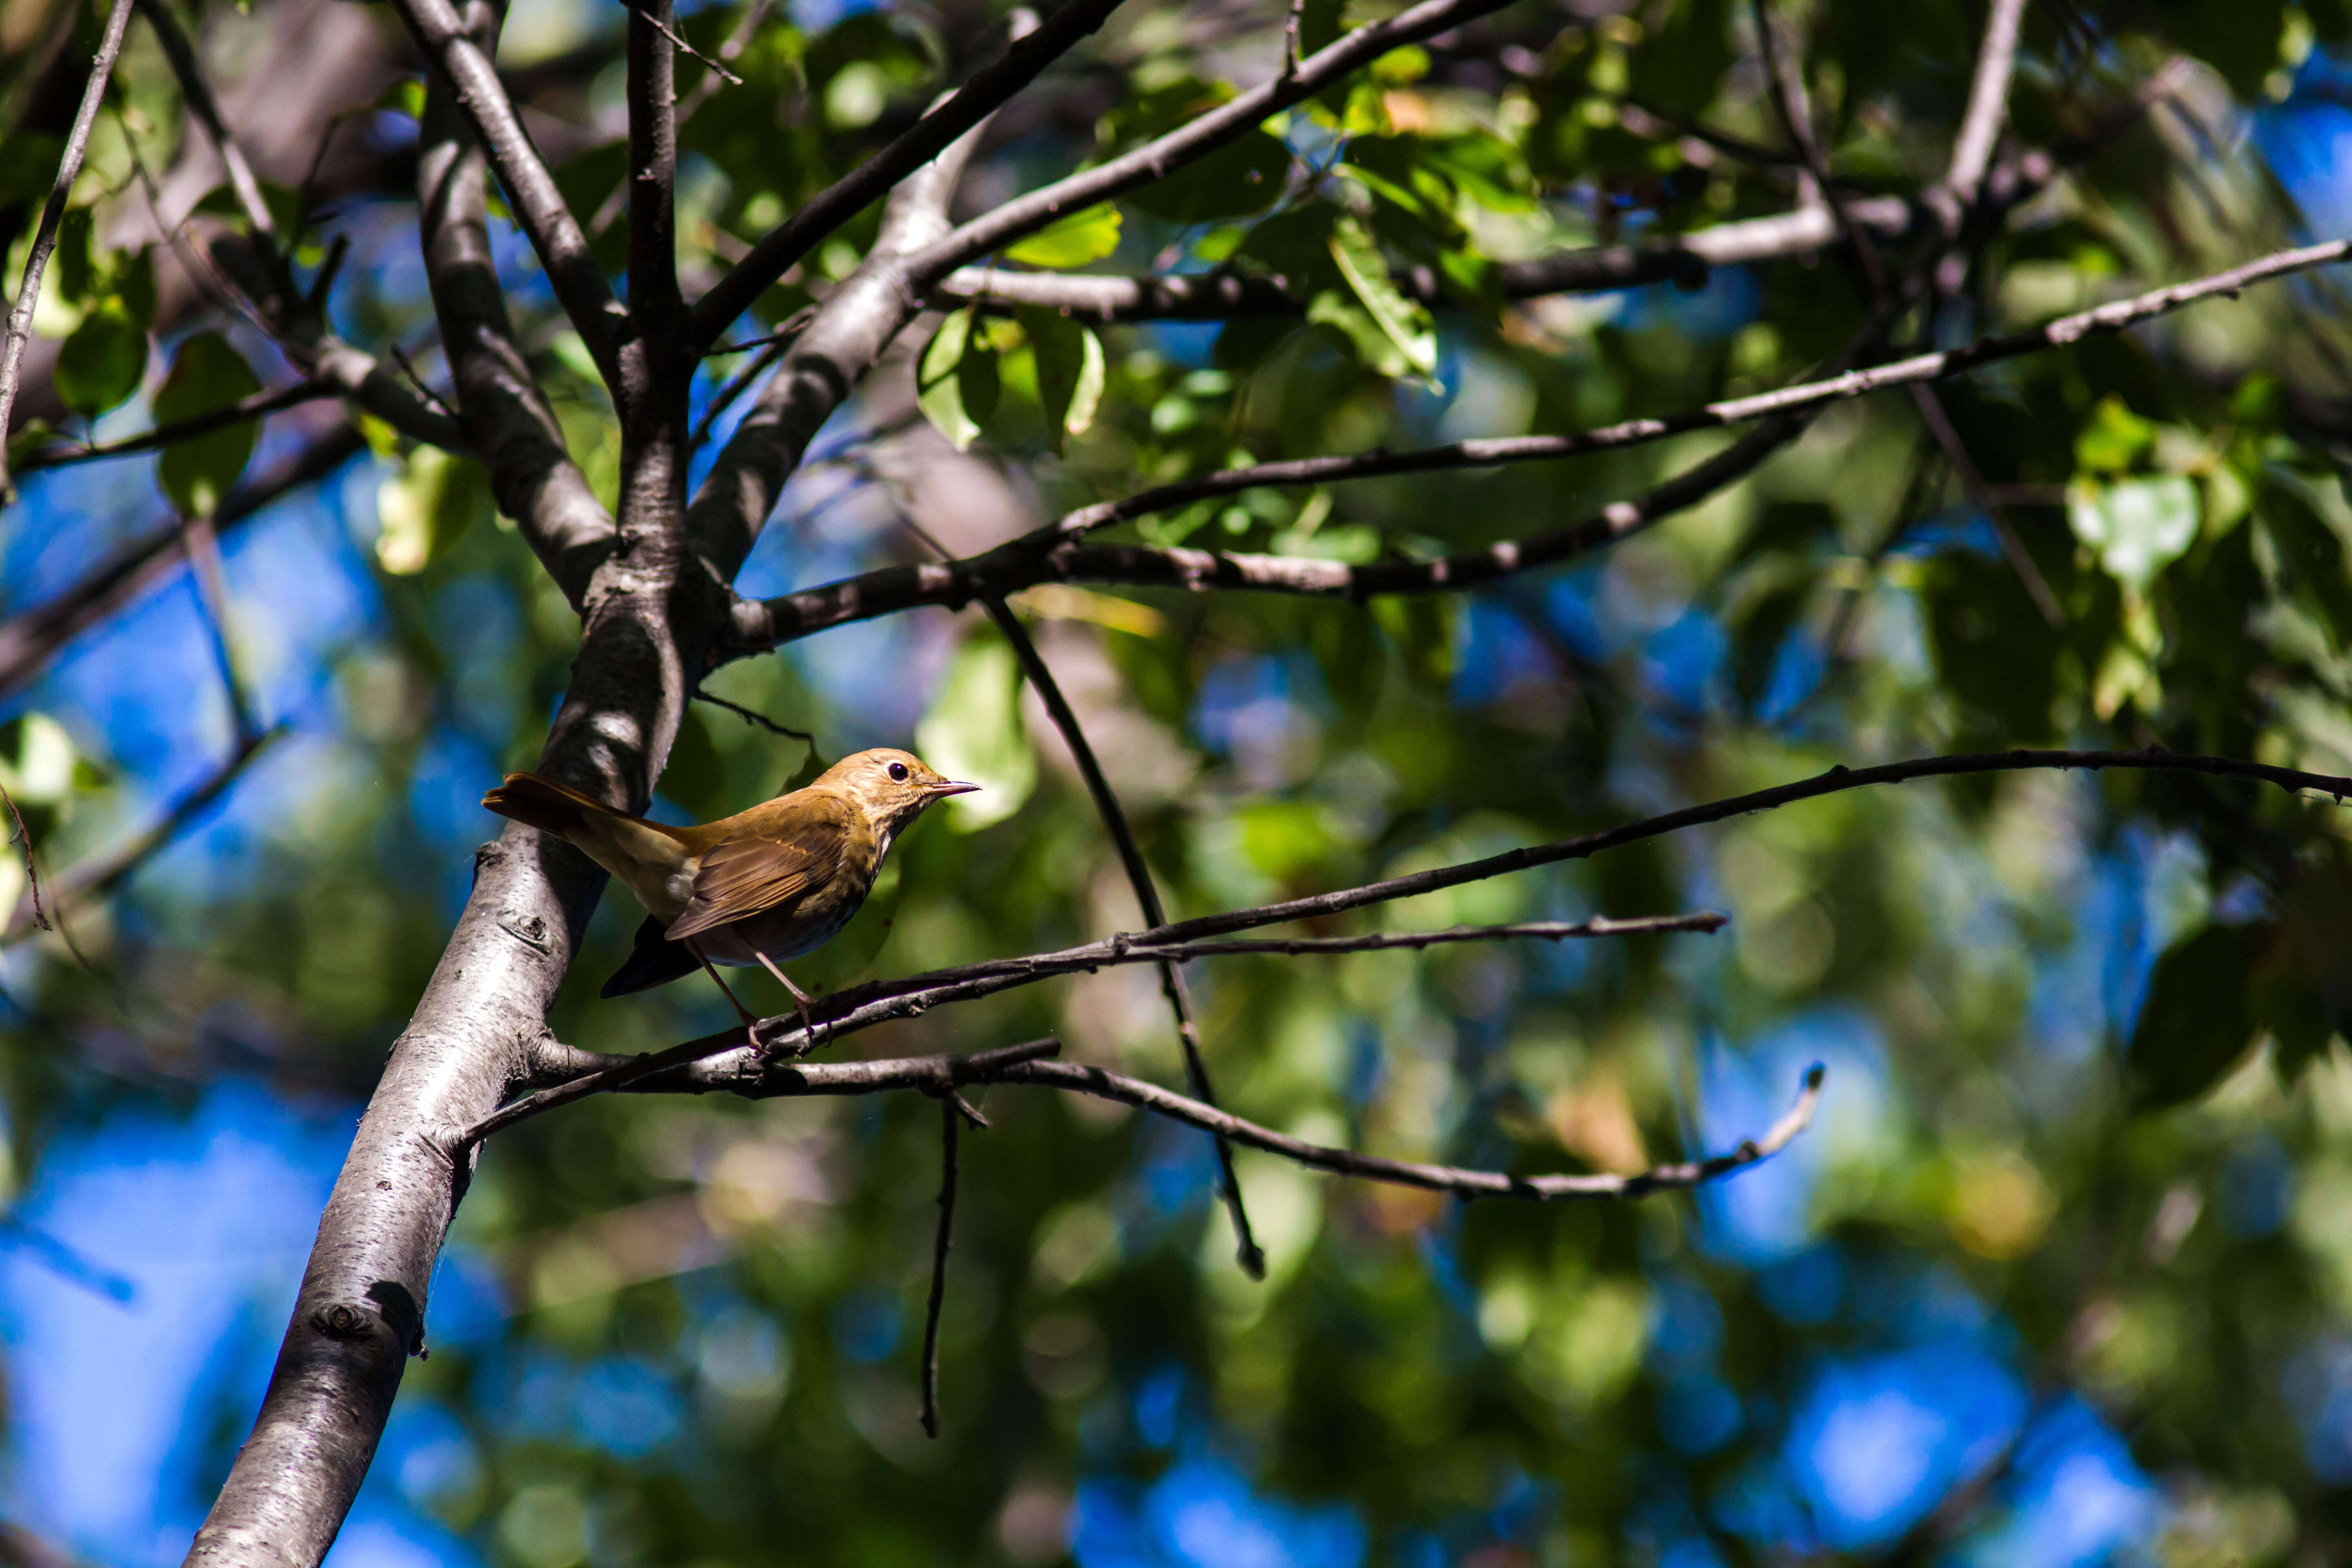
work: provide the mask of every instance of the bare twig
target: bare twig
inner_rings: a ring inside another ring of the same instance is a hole
[[[7,470],[5,441],[19,385],[23,353],[31,335],[33,319],[47,260],[52,253],[72,185],[79,176],[91,132],[120,51],[133,0],[113,0],[79,107],[67,139],[57,175],[46,202],[0,342],[0,505],[14,501],[14,488]]]
[[[1910,389],[1923,420],[1967,493],[1990,521],[2003,553],[2046,623],[2054,628],[2063,626],[2065,617],[2053,589],[2011,525],[2002,503],[1974,462],[1963,440],[1934,390],[1922,383]]]
[[[713,1088],[805,1050],[812,1032],[831,1040],[880,1023],[1073,973],[1128,963],[1190,959],[1197,944],[1234,931],[1329,916],[1543,866],[1580,859],[1625,845],[1852,789],[1921,779],[2030,770],[2169,772],[2260,780],[2293,793],[2316,791],[2340,802],[2352,789],[2352,777],[2319,774],[2234,759],[2165,752],[2022,750],[1935,756],[1861,768],[1839,766],[1809,779],[1684,808],[1612,828],[1344,889],[1180,921],[1155,931],[1113,938],[1055,952],[997,960],[845,988],[811,1005],[807,1024],[795,1015],[769,1017],[753,1026],[754,1049],[740,1026],[600,1068],[509,1104],[457,1136],[460,1147],[555,1107],[595,1093],[619,1090],[667,1071],[718,1058],[729,1059],[703,1075]],[[1630,934],[1635,922],[1613,921],[1588,934]],[[1490,940],[1497,928],[1474,929],[1467,940]]]
[[[4,802],[14,825],[11,838],[21,846],[27,884],[32,924],[39,931],[47,931],[54,928],[43,907],[33,838],[17,805],[5,786],[0,786],[0,802]]]
[[[198,515],[182,518],[183,544],[192,566],[200,610],[215,651],[219,674],[230,709],[236,742],[242,747],[257,734],[258,726],[238,670],[234,646],[231,611],[217,535],[209,515]]]
[[[920,1418],[927,1435],[935,1439],[939,1434],[939,1339],[956,1195],[961,1098],[951,1089],[940,1095],[942,1166],[938,1205],[939,1212],[922,1348]]]
[[[1753,0],[1753,12],[1773,101],[1784,127],[1809,175],[1804,194],[1828,206],[1868,295],[1874,301],[1885,299],[1890,283],[1874,244],[1834,190],[1825,155],[1813,125],[1800,60],[1782,30],[1771,0]]]
[[[1118,800],[1108,782],[1075,712],[1026,631],[1002,598],[990,598],[982,606],[1007,641],[1067,745],[1118,857],[1147,925],[1155,929],[1167,922],[1156,885]],[[1198,1025],[1181,968],[1171,960],[1156,965],[1163,994],[1173,1014],[1190,1085],[1199,1100],[1213,1106],[1217,1101],[1202,1055]],[[1236,1237],[1236,1260],[1250,1279],[1264,1279],[1265,1255],[1255,1238],[1227,1142],[1220,1136],[1214,1142],[1220,1173],[1220,1192]]]
[[[704,66],[728,85],[741,86],[742,79],[733,73],[722,60],[705,54],[688,42],[664,18],[644,5],[640,0],[622,0],[625,7],[644,19],[676,48]]]
[[[1165,934],[1202,924],[1197,921],[1139,934],[1125,933],[1059,952],[996,960],[851,987],[810,1004],[807,1024],[799,1014],[760,1020],[751,1031],[761,1048],[753,1054],[741,1026],[609,1065],[576,1079],[552,1085],[500,1109],[458,1135],[461,1145],[474,1143],[507,1127],[593,1093],[619,1091],[664,1073],[738,1050],[753,1061],[785,1060],[806,1053],[812,1038],[832,1039],[895,1017],[912,1016],[950,1002],[968,1000],[1068,974],[1134,963],[1181,963],[1210,955],[1335,953],[1494,940],[1624,936],[1682,931],[1712,931],[1722,923],[1720,916],[1701,914],[1498,927],[1469,927],[1448,932],[1388,933],[1355,938],[1219,942],[1208,949]],[[1206,919],[1239,921],[1220,931],[1281,922],[1255,920],[1253,910]]]
[[[1631,1173],[1523,1175],[1383,1158],[1296,1139],[1175,1092],[1096,1066],[1051,1060],[1060,1042],[1047,1039],[992,1052],[837,1063],[772,1063],[728,1077],[711,1073],[688,1084],[640,1084],[646,1089],[682,1088],[694,1092],[724,1091],[752,1098],[856,1095],[909,1089],[938,1095],[977,1084],[1034,1085],[1118,1101],[1226,1137],[1232,1142],[1336,1174],[1444,1192],[1462,1198],[1497,1197],[1548,1201],[1634,1198],[1658,1191],[1693,1187],[1753,1165],[1778,1153],[1804,1131],[1817,1109],[1825,1074],[1820,1064],[1807,1068],[1792,1108],[1760,1136],[1743,1141],[1728,1152]],[[551,1058],[575,1066],[611,1058],[559,1046]]]
[[[693,700],[699,700],[735,713],[748,723],[763,729],[780,737],[799,741],[814,746],[815,738],[813,733],[793,729],[783,725],[753,710],[698,688],[691,695]]]
[[[250,419],[339,395],[337,388],[314,379],[299,382],[287,387],[254,394],[231,405],[116,441],[92,446],[66,445],[44,448],[29,454],[17,468],[22,474],[157,450]]]
[[[1927,195],[1928,204],[1938,211],[1948,236],[1958,234],[1966,210],[1974,205],[1982,189],[2006,111],[2015,64],[2025,0],[1992,0],[1971,84],[1969,99],[1947,174]]]
[[[1768,427],[1644,495],[1561,529],[1430,561],[1387,560],[1357,566],[1328,560],[1128,545],[1077,545],[1074,536],[1161,510],[1257,486],[1282,487],[1564,457],[1631,446],[1758,417],[1800,413],[1887,388],[1944,379],[1991,363],[2108,335],[2198,301],[2352,258],[2352,240],[2282,252],[2227,271],[2103,305],[2022,332],[1990,337],[1959,348],[1912,356],[1659,419],[1638,420],[1573,435],[1474,441],[1417,450],[1300,459],[1230,469],[1079,510],[1045,528],[978,556],[951,563],[887,567],[835,584],[736,605],[737,654],[755,652],[829,626],[927,605],[959,605],[1047,582],[1089,582],[1291,593],[1351,598],[1451,590],[1549,564],[1614,542],[1704,497],[1751,468],[1797,433],[1786,422]]]
[[[259,245],[274,258],[278,258],[276,226],[251,166],[226,125],[199,65],[194,48],[165,0],[137,0],[172,68],[188,109],[213,144],[226,171],[233,192]]]

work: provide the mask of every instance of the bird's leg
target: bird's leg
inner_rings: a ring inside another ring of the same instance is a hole
[[[798,987],[763,951],[753,949],[760,963],[782,984],[795,1001],[805,1033],[805,1049],[813,1049],[817,1042],[815,1027],[809,1011],[811,999]]]
[[[698,942],[688,937],[684,942],[731,1005],[747,1028],[750,1043],[755,1052],[761,1048],[757,1028],[759,1019],[744,1007],[720,976]]]

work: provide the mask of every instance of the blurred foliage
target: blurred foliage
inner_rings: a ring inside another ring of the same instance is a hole
[[[2023,1401],[2084,1401],[2162,1506],[2137,1542],[2171,1565],[2340,1561],[2352,1524],[2352,845],[2338,804],[2184,775],[2019,776],[1838,796],[1367,918],[1414,930],[1461,921],[1727,910],[1716,936],[1301,961],[1223,960],[1195,974],[1212,1068],[1241,1114],[1327,1142],[1525,1172],[1633,1168],[1761,1131],[1810,1053],[1831,1059],[1822,1123],[1778,1167],[1715,1195],[1591,1206],[1454,1205],[1244,1156],[1242,1182],[1271,1262],[1263,1285],[1237,1272],[1204,1141],[1101,1104],[1000,1089],[964,1142],[943,1329],[944,1436],[915,1424],[919,1342],[939,1174],[929,1102],[586,1101],[501,1136],[484,1157],[452,1246],[496,1273],[500,1310],[411,1367],[403,1410],[436,1412],[451,1436],[434,1463],[379,1482],[514,1567],[1055,1560],[1075,1518],[1098,1524],[1206,1453],[1273,1495],[1345,1508],[1381,1563],[1873,1560],[1969,1469],[1849,1531],[1810,1468],[1807,1411],[1958,1315]],[[2033,743],[2218,752],[2352,772],[2352,516],[2341,482],[2352,339],[2330,277],[2218,300],[2127,337],[2011,362],[1939,389],[2000,519],[1980,510],[1900,395],[1838,406],[1798,445],[1721,497],[1568,570],[1459,596],[1364,605],[1156,593],[1040,592],[1024,599],[1181,917],[1558,837],[1849,762]],[[999,264],[1122,272],[1220,268],[1281,279],[1303,308],[1214,326],[1111,325],[1043,311],[929,317],[802,479],[752,571],[788,584],[919,557],[899,510],[977,548],[961,518],[997,493],[1051,514],[1248,461],[1555,430],[1666,412],[1799,379],[1836,353],[1867,301],[1834,255],[1804,255],[1614,295],[1506,300],[1504,262],[1786,212],[1798,179],[1755,64],[1751,12],[1728,3],[1525,5],[1402,52],[1221,153],[1013,247]],[[48,945],[0,1042],[16,1179],[44,1149],[132,1099],[184,1100],[227,1074],[357,1100],[438,957],[468,853],[496,826],[470,805],[499,769],[535,757],[575,646],[576,621],[501,519],[480,468],[374,432],[355,530],[376,607],[333,649],[323,697],[298,725],[299,784],[240,842],[232,872],[145,878],[73,928],[124,995]],[[2282,138],[2340,136],[2347,15],[2334,0],[2034,5],[2003,154],[2041,147],[2060,174],[1972,237],[1930,321],[1910,336],[1950,342],[2250,258],[2347,209],[2267,161]],[[710,689],[811,732],[812,746],[699,705],[687,716],[656,808],[673,816],[740,810],[857,746],[909,739],[991,793],[958,801],[896,849],[856,922],[795,970],[805,985],[1053,947],[1137,923],[1115,857],[1034,697],[977,616],[910,616],[716,674]],[[908,122],[1002,35],[973,7],[792,8],[766,18],[680,133],[688,273],[705,284],[739,250]],[[155,251],[106,218],[137,202],[132,148],[162,168],[183,118],[168,70],[135,43],[40,305],[69,437],[283,384],[285,363],[247,322],[158,316]],[[1551,464],[1260,491],[1140,520],[1118,538],[1355,561],[1426,558],[1586,516],[1715,450],[1719,437]],[[1281,48],[1280,10],[1125,12],[1002,121],[965,184],[974,210],[1132,145],[1264,79]],[[1943,174],[1983,18],[1978,5],[1792,5],[1831,168],[1843,189],[1916,195]],[[855,1054],[980,1048],[1057,1031],[1076,1057],[1178,1082],[1176,1046],[1148,974],[1129,969],[1011,994],[856,1037]],[[337,329],[437,364],[397,180],[323,206],[286,204],[299,261],[350,235]],[[0,733],[0,778],[62,865],[131,821],[102,728],[21,709]],[[621,185],[616,14],[530,67],[565,196],[584,217]],[[605,1005],[639,911],[615,895],[551,1019],[579,1045],[649,1048],[730,1018],[698,981]],[[618,482],[611,406],[519,244],[504,248],[524,342],[593,484]],[[1949,1529],[1984,1562],[2027,1515],[2032,1446],[1992,1442],[1986,1486]],[[251,426],[181,448],[158,467],[161,500],[206,511],[253,451]],[[777,326],[845,274],[875,233],[869,212],[759,302],[738,336]],[[14,132],[0,163],[0,234],[19,266],[56,141]],[[411,81],[375,105],[366,130],[397,162],[421,103]],[[2160,68],[2186,62],[2163,106],[2094,136]],[[1307,4],[1309,50],[1381,5]],[[0,111],[25,115],[35,66],[0,62]],[[716,4],[682,23],[707,51],[744,9]],[[245,1411],[204,1412],[217,1473]],[[2009,529],[2059,612],[2053,622],[2003,547]],[[240,604],[248,642],[300,611]]]

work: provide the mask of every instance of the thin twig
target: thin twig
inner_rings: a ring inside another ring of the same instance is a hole
[[[206,133],[226,171],[233,192],[261,248],[275,260],[278,258],[275,223],[249,163],[229,131],[203,74],[190,40],[169,8],[168,0],[137,0],[173,72],[187,108]]]
[[[54,929],[43,907],[33,838],[17,805],[5,785],[0,785],[0,801],[5,803],[15,826],[11,837],[21,846],[29,892],[32,922],[39,931],[47,931]]]
[[[91,569],[84,577],[58,594],[0,622],[0,697],[22,691],[66,645],[163,580],[185,555],[177,523],[145,535]],[[233,490],[214,516],[216,536],[242,524],[291,491],[322,479],[366,447],[358,431],[346,423],[264,475]]]
[[[337,389],[317,380],[305,380],[282,388],[254,394],[228,405],[112,442],[91,446],[61,446],[42,448],[28,455],[17,468],[23,474],[142,453],[191,440],[248,419],[337,395]]]
[[[688,42],[666,21],[635,0],[622,0],[624,6],[646,21],[677,49],[704,66],[729,85],[742,86],[742,79],[736,75],[719,59],[705,54]]]
[[[1331,892],[1192,919],[1053,952],[991,961],[845,988],[811,1005],[811,1021],[823,1038],[835,1039],[877,1024],[1070,973],[1128,963],[1190,959],[1200,942],[1245,930],[1326,917],[1544,866],[1586,858],[1612,848],[1853,789],[1924,779],[2032,770],[2172,772],[2261,780],[2294,794],[2314,790],[2340,803],[2352,790],[2352,777],[2320,774],[2229,758],[2150,750],[2137,752],[2028,750],[1925,757],[1861,768],[1839,765],[1813,777],[1665,813],[1612,828]],[[617,1090],[666,1071],[720,1057],[736,1065],[713,1068],[714,1076],[758,1069],[805,1050],[810,1027],[794,1014],[761,1019],[751,1028],[756,1051],[738,1026],[583,1074],[508,1105],[456,1137],[460,1146],[588,1094]],[[1630,934],[1634,921],[1614,921],[1591,934]]]
[[[1948,234],[1957,234],[1964,212],[1975,204],[1983,185],[2007,109],[2026,0],[1992,0],[1971,83],[1970,95],[1946,176],[1928,195],[1929,203],[1943,209]]]
[[[1259,126],[1265,121],[1401,47],[1423,41],[1503,7],[1508,0],[1423,0],[1394,16],[1360,27],[1301,61],[1298,70],[1244,92],[1145,144],[999,205],[953,230],[909,261],[909,272],[919,287],[926,288],[962,264],[977,260],[1064,216],[1124,194],[1188,166]],[[1038,32],[1053,27],[1064,13],[1057,13]]]
[[[2235,296],[2247,287],[2352,259],[2352,241],[2339,240],[2272,254],[2237,268],[2117,300],[2014,333],[1991,335],[1951,350],[1923,353],[1751,395],[1717,401],[1681,415],[1631,420],[1570,435],[1479,439],[1399,452],[1378,448],[1367,453],[1248,465],[1153,489],[1122,500],[1083,507],[1007,548],[1032,547],[1045,539],[1067,539],[1136,518],[1252,488],[1313,485],[1405,473],[1561,458],[1647,444],[1675,436],[1817,406],[1896,386],[1948,378],[1989,364],[2116,332],[2207,299]]]
[[[939,1435],[939,1341],[957,1186],[960,1121],[959,1097],[951,1090],[941,1095],[941,1179],[938,1199],[939,1217],[935,1240],[922,1350],[920,1418],[927,1435],[935,1440]]]
[[[460,420],[457,409],[428,384],[402,346],[395,342],[387,346],[390,356],[420,397],[436,409],[454,420]]]
[[[1165,913],[1152,877],[1121,805],[1108,781],[1074,711],[1024,627],[1002,598],[982,600],[982,608],[1005,638],[1068,747],[1118,855],[1148,927],[1165,925]],[[1213,1106],[1217,1100],[1202,1055],[1199,1028],[1182,971],[1176,962],[1163,960],[1157,966],[1162,992],[1174,1017],[1189,1082],[1196,1098]],[[1214,1140],[1220,1175],[1220,1193],[1236,1236],[1236,1262],[1252,1279],[1265,1279],[1265,1252],[1255,1240],[1227,1142],[1221,1136]]]
[[[283,722],[244,739],[207,777],[176,801],[155,823],[122,844],[79,862],[58,878],[52,903],[61,926],[68,905],[110,893],[150,858],[174,841],[190,822],[214,804],[241,776],[256,757],[287,730]],[[0,932],[0,947],[15,943],[35,929],[31,913],[21,906]]]
[[[22,357],[29,338],[46,267],[53,249],[72,186],[79,177],[94,122],[120,51],[133,0],[113,0],[85,90],[64,148],[57,175],[46,203],[0,342],[0,505],[12,504],[16,494],[6,464],[5,441],[20,383]]]
[[[706,702],[734,713],[748,722],[780,737],[799,741],[814,747],[815,739],[813,733],[793,729],[783,725],[753,710],[698,688],[691,695],[693,700]]]
[[[767,1064],[753,1071],[725,1078],[710,1075],[688,1084],[641,1084],[646,1090],[725,1091],[753,1099],[860,1095],[911,1089],[939,1095],[973,1085],[1033,1085],[1118,1101],[1223,1136],[1237,1143],[1336,1174],[1444,1192],[1464,1198],[1497,1197],[1548,1201],[1635,1198],[1654,1192],[1692,1187],[1735,1173],[1777,1154],[1806,1129],[1818,1107],[1825,1075],[1820,1063],[1807,1068],[1791,1109],[1759,1137],[1743,1140],[1727,1152],[1626,1173],[1515,1175],[1506,1173],[1395,1160],[1321,1145],[1286,1135],[1183,1095],[1094,1065],[1053,1061],[1060,1043],[1048,1039],[969,1056],[888,1058],[837,1063]],[[555,1054],[574,1062],[608,1060],[598,1054],[558,1047]]]
[[[182,518],[184,547],[190,561],[201,614],[214,647],[219,674],[230,709],[235,737],[240,749],[251,741],[259,729],[238,669],[233,642],[232,620],[222,557],[211,517],[202,514]]]
[[[1806,194],[1828,206],[1871,300],[1884,301],[1890,284],[1872,240],[1833,189],[1826,156],[1813,125],[1801,63],[1779,23],[1771,0],[1753,0],[1755,20],[1773,101],[1792,144],[1809,174]]]
[[[2009,521],[2005,507],[1983,477],[1939,398],[1930,387],[1920,383],[1910,389],[1923,420],[1968,495],[1991,524],[2002,552],[2046,623],[2055,629],[2064,625],[2064,615],[2051,586]]]

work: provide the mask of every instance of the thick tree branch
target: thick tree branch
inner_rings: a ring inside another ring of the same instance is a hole
[[[1066,0],[1054,14],[1010,42],[1005,51],[871,158],[818,195],[760,240],[732,269],[695,303],[688,337],[697,352],[713,342],[769,287],[832,233],[976,126],[1103,23],[1121,0]]]
[[[952,193],[983,132],[983,120],[901,181],[889,198],[875,245],[861,265],[818,307],[791,345],[783,363],[732,431],[688,510],[686,532],[691,549],[713,556],[742,560],[764,525],[786,480],[816,433],[919,310],[919,296],[908,279],[908,257],[948,232],[946,216]],[[713,581],[731,581],[731,569]]]
[[[1074,711],[1024,627],[1002,598],[990,598],[982,606],[1011,647],[1068,748],[1114,846],[1148,928],[1166,924],[1165,912],[1153,879],[1120,804],[1108,783]],[[1213,1106],[1217,1100],[1202,1056],[1199,1030],[1183,973],[1176,963],[1164,960],[1156,965],[1159,980],[1175,1022],[1190,1084],[1196,1099]],[[1265,1278],[1265,1255],[1255,1241],[1227,1142],[1221,1137],[1215,1140],[1222,1195],[1236,1237],[1237,1263],[1254,1279]]]
[[[397,10],[488,154],[517,221],[531,243],[558,300],[610,385],[617,381],[617,348],[625,330],[625,312],[614,296],[581,228],[523,127],[490,59],[449,0],[397,0]]]
[[[53,249],[72,186],[79,176],[94,123],[120,51],[133,0],[113,0],[79,109],[70,130],[4,330],[0,330],[0,506],[13,502],[14,488],[7,470],[5,443],[21,376],[23,355],[29,339],[47,263]]]
[[[924,289],[964,263],[974,261],[1061,216],[1132,190],[1195,162],[1258,125],[1265,119],[1313,95],[1400,47],[1419,42],[1501,8],[1509,0],[1423,0],[1392,18],[1359,28],[1299,63],[1297,67],[1132,151],[998,206],[956,229],[913,258],[909,271]]]
[[[436,79],[428,89],[418,161],[420,232],[425,269],[461,414],[476,451],[484,458],[499,510],[514,520],[551,577],[575,609],[581,606],[593,574],[614,546],[614,524],[565,447],[560,424],[515,337],[488,234],[485,152],[457,113],[446,89]],[[476,7],[485,28],[492,25],[487,6]]]

